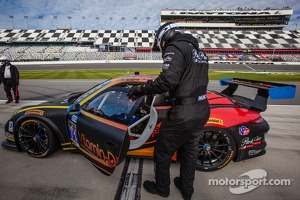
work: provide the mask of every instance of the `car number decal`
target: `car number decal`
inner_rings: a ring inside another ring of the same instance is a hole
[[[79,147],[79,141],[77,131],[76,124],[69,120],[68,121],[68,131],[71,141],[72,141],[76,144],[75,145]]]

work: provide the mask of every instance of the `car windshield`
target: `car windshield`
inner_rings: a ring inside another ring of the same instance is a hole
[[[93,114],[110,119],[114,121],[123,122],[125,122],[135,102],[129,100],[127,94],[129,90],[130,89],[122,88],[115,88],[117,89],[110,88],[109,90],[98,95],[88,101],[84,104],[82,105],[82,109]]]
[[[84,93],[75,100],[74,104],[79,103],[84,99],[96,91],[100,89],[105,86],[111,82],[111,79],[109,79],[90,89]]]

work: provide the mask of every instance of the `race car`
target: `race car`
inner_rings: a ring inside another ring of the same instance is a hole
[[[128,156],[146,158],[152,158],[157,135],[159,134],[161,124],[170,106],[166,94],[143,96],[135,100],[128,99],[127,93],[134,86],[156,78],[152,75],[141,75],[128,75],[110,79],[99,84],[85,92],[74,93],[52,102],[46,102],[38,105],[23,107],[15,111],[4,127],[7,139],[2,142],[2,146],[12,150],[23,151],[34,157],[39,158],[48,156],[60,148],[66,151],[76,151],[81,153],[97,168],[106,175],[111,175],[118,164]],[[260,113],[266,110],[268,98],[275,99],[283,99],[294,98],[297,87],[293,85],[233,78],[220,79],[220,84],[226,87],[222,92],[208,91],[207,96],[211,110],[209,119],[201,133],[201,138],[199,142],[197,166],[197,170],[204,171],[214,171],[225,167],[232,160],[236,162],[266,154],[265,134],[269,131],[269,125]],[[245,97],[235,94],[239,86],[247,88],[252,87],[257,91],[254,98]],[[175,162],[180,156],[180,148],[171,159]]]

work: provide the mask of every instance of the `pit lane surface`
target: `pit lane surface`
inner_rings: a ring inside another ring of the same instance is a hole
[[[148,193],[135,182],[131,182],[127,189],[127,193],[122,196],[116,195],[121,181],[128,182],[130,176],[125,176],[129,173],[142,180],[153,180],[153,165],[151,160],[133,160],[128,167],[132,171],[123,173],[123,169],[126,163],[124,162],[119,165],[112,176],[105,176],[94,167],[82,156],[78,154],[60,151],[45,159],[35,159],[23,152],[14,152],[0,147],[0,195],[1,199],[54,199],[58,200],[89,199],[165,199]],[[273,200],[286,199],[298,199],[300,194],[299,187],[300,176],[298,170],[300,149],[299,124],[300,116],[299,97],[298,92],[295,101],[287,101],[280,106],[274,105],[269,106],[266,112],[262,113],[263,117],[269,122],[271,128],[266,139],[268,144],[267,155],[237,163],[232,162],[223,169],[215,172],[196,172],[194,199],[256,199],[261,198]],[[76,80],[72,81],[58,80],[21,80],[20,90],[21,100],[20,104],[5,104],[5,100],[0,100],[0,141],[4,140],[3,130],[6,122],[17,107],[39,103],[44,100],[50,99],[56,96],[61,96],[71,91],[79,91],[87,89],[96,84],[97,80]],[[276,180],[287,179],[291,180],[291,186],[260,186],[254,190],[241,195],[234,195],[229,190],[230,185],[214,186],[208,184],[209,179],[239,179],[242,174],[254,169],[264,169],[268,174],[267,178]],[[182,199],[180,194],[173,184],[173,178],[178,175],[180,163],[173,163],[171,167],[171,193],[169,199]],[[210,87],[219,91],[217,83],[212,81]],[[4,99],[4,94],[0,92],[0,99]],[[140,168],[139,164],[143,165],[140,173],[138,173]],[[296,83],[298,89],[300,83]]]

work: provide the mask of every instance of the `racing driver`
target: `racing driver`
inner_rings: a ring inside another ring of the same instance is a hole
[[[155,145],[154,156],[154,165],[155,181],[146,180],[143,184],[145,190],[153,194],[157,194],[163,197],[168,197],[170,192],[170,171],[171,158],[177,149],[180,154],[180,175],[174,179],[174,184],[180,191],[184,199],[191,199],[194,192],[193,182],[194,183],[199,140],[201,131],[209,118],[210,110],[206,94],[208,82],[208,58],[205,53],[199,47],[197,39],[190,34],[184,34],[180,29],[176,23],[170,22],[164,24],[157,30],[153,47],[153,50],[161,50],[163,59],[162,71],[156,79],[149,81],[144,84],[133,87],[128,94],[129,98],[135,99],[145,95],[168,93],[168,100],[171,106],[167,113],[167,117],[162,123]]]

